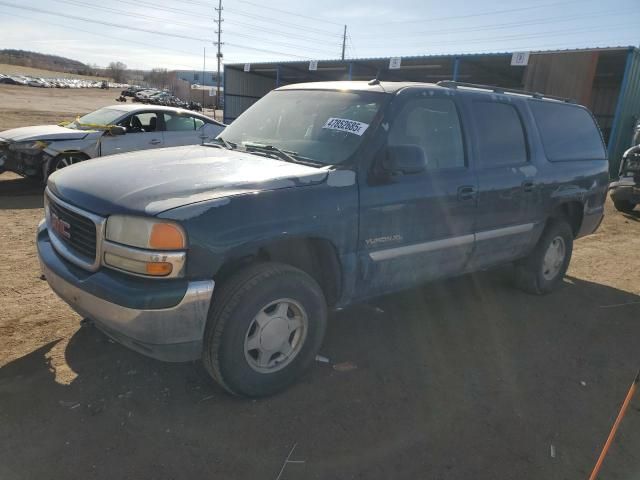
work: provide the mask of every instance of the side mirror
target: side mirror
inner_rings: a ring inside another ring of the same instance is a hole
[[[393,175],[404,174],[417,174],[425,171],[428,164],[427,156],[422,147],[411,144],[409,145],[395,145],[387,147],[386,156],[383,162],[384,169]]]
[[[113,136],[118,136],[123,135],[127,133],[126,127],[120,126],[111,126],[108,130],[109,134]]]

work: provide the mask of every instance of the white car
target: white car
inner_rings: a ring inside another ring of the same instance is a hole
[[[51,125],[24,127],[0,132],[0,172],[12,171],[24,176],[46,179],[52,172],[78,162],[101,156],[139,150],[205,143],[212,140],[224,129],[225,125],[201,114],[173,107],[145,105],[118,105],[99,109],[63,126]]]

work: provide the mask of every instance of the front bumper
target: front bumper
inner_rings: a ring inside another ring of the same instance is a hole
[[[632,203],[639,204],[640,202],[640,184],[635,183],[634,179],[629,177],[630,178],[623,178],[618,181],[611,183],[609,187],[611,198],[615,201],[628,201]]]
[[[53,249],[45,224],[38,227],[37,246],[41,269],[53,291],[83,317],[92,320],[98,328],[118,342],[145,355],[164,361],[176,362],[195,360],[201,357],[203,335],[214,286],[213,280],[193,281],[173,281],[153,279],[131,279],[122,273],[108,271],[88,272],[67,262]]]
[[[43,174],[43,165],[52,157],[43,151],[31,152],[15,152],[8,149],[9,148],[0,149],[0,172],[5,171],[11,171],[24,176],[33,177],[41,177]]]

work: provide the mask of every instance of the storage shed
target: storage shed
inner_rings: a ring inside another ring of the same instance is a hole
[[[273,89],[283,85],[304,82],[344,80],[368,80],[377,77],[381,80],[432,82],[449,80],[527,90],[571,99],[590,108],[596,117],[607,145],[612,175],[616,173],[622,153],[630,146],[634,122],[640,117],[640,52],[635,46],[591,49],[454,55],[437,55],[388,58],[374,58],[339,60],[293,61],[246,64],[226,64],[224,71],[224,121],[229,124],[257,100]]]

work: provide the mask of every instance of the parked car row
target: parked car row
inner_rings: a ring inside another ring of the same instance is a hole
[[[18,75],[12,75],[0,74],[0,84],[6,84],[28,86],[43,88],[105,88],[105,84],[110,88],[120,88],[127,87],[127,84],[116,83],[99,80],[93,80],[74,78],[69,78],[63,77],[57,78],[45,77],[47,78]]]
[[[174,95],[170,92],[165,90],[160,90],[152,88],[134,87],[129,87],[122,91],[119,101],[126,101],[126,97],[131,97],[133,102],[138,102],[146,104],[168,106],[188,109],[194,111],[202,111],[202,106],[200,103],[191,101],[189,102],[182,100]]]

